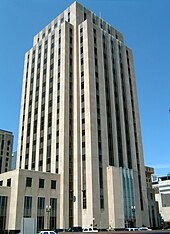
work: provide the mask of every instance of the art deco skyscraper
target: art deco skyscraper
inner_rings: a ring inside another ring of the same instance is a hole
[[[24,69],[19,132],[17,163],[17,168],[54,173],[60,174],[60,195],[58,209],[58,227],[80,226],[87,227],[94,225],[98,227],[123,227],[127,225],[148,225],[148,219],[146,187],[140,126],[132,52],[124,43],[122,34],[102,19],[97,16],[75,1],[74,3],[35,36],[32,48],[26,53]]]

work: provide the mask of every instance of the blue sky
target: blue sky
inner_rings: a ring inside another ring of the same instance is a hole
[[[142,134],[144,155],[145,165],[152,166],[155,168],[155,172],[159,175],[165,175],[170,172],[170,116],[169,112],[170,106],[170,61],[169,57],[170,51],[170,16],[169,12],[170,8],[170,0],[79,0],[79,2],[109,23],[119,31],[123,33],[125,44],[133,50],[136,77],[140,115]],[[37,33],[73,2],[69,0],[31,0],[27,1],[19,0],[0,0],[0,28],[1,30],[0,43],[0,129],[5,129],[13,132],[15,137],[14,144],[14,150],[17,150],[17,142],[19,119],[22,79],[24,56],[25,52],[32,47],[33,36]]]

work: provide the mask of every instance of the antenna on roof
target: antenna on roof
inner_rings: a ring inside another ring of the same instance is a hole
[[[101,19],[101,12],[99,12],[99,16]]]

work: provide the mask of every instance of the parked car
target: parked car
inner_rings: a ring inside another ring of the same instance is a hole
[[[139,229],[137,228],[125,228],[125,231],[139,231]]]
[[[98,232],[98,229],[94,227],[89,227],[91,228],[83,228],[83,232]]]
[[[68,230],[63,228],[58,228],[54,231],[57,233],[62,232],[66,232]]]
[[[140,231],[152,231],[152,229],[150,229],[147,227],[141,227],[137,229]]]
[[[77,227],[72,227],[68,229],[67,228],[67,232],[82,232],[83,231],[82,227],[76,226]]]
[[[56,232],[52,231],[42,231],[38,234],[56,234]]]

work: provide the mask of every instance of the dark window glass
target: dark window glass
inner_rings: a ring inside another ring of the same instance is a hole
[[[0,230],[4,230],[6,229],[5,225],[6,227],[6,220],[7,206],[8,197],[6,196],[0,196],[0,206],[1,210],[0,215]],[[4,233],[3,231],[0,233]]]
[[[24,213],[23,217],[27,217],[27,218],[31,217],[32,209],[32,197],[28,196],[25,196],[24,199]]]
[[[51,180],[51,189],[56,189],[56,180]]]
[[[88,19],[87,18],[87,14],[85,12],[84,14],[84,20]]]
[[[56,222],[57,218],[57,199],[55,198],[50,198],[50,204],[51,208],[50,217],[50,230],[54,230],[56,228],[57,224]]]
[[[26,177],[26,187],[31,187],[32,185],[32,178],[30,177]]]
[[[10,187],[11,187],[11,178],[9,179],[7,179],[7,186]]]
[[[39,188],[44,188],[44,179],[39,179]]]
[[[37,230],[43,230],[44,228],[44,223],[45,207],[45,198],[43,197],[38,197],[37,208]]]

